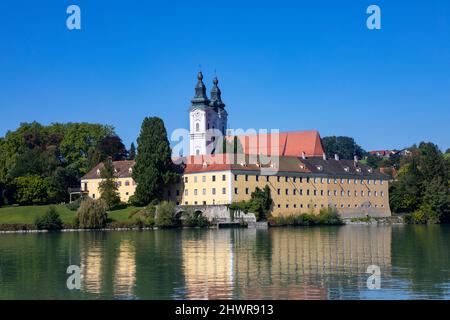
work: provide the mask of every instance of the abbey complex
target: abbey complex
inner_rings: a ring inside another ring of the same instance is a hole
[[[389,204],[389,183],[390,177],[360,163],[358,159],[348,160],[339,159],[339,154],[332,158],[327,158],[318,131],[277,132],[234,135],[228,134],[227,123],[228,114],[222,100],[217,78],[214,78],[209,99],[206,93],[206,88],[203,82],[203,76],[200,72],[189,112],[189,155],[182,158],[173,158],[174,162],[180,166],[181,178],[165,190],[165,198],[182,206],[196,205],[201,206],[225,205],[248,199],[256,187],[262,188],[269,185],[274,203],[271,215],[276,216],[315,211],[328,207],[335,208],[344,217],[359,217],[364,216],[385,217],[391,215]],[[136,185],[132,177],[134,161],[115,161],[114,165],[121,201],[126,202],[134,193]],[[81,179],[81,189],[94,200],[100,197],[99,186],[102,164],[98,164]],[[218,153],[216,149],[222,146],[222,141],[233,142],[240,146],[239,151],[231,154],[227,152]]]

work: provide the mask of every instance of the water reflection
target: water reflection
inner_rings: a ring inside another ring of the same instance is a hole
[[[329,283],[337,287],[348,286],[354,290],[365,289],[367,276],[365,272],[368,266],[374,264],[380,267],[384,276],[388,276],[391,269],[391,227],[343,227],[339,228],[283,229],[259,230],[212,230],[195,237],[188,232],[182,239],[183,269],[187,290],[186,298],[231,298],[256,299],[325,299],[335,297],[333,290],[329,290]]]
[[[133,292],[136,280],[136,255],[135,248],[131,241],[125,240],[120,243],[118,256],[115,264],[116,266],[114,276],[114,295],[118,297],[133,297]]]
[[[231,240],[232,235],[229,230],[216,230],[214,231],[195,233],[186,233],[183,238],[182,243],[182,251],[183,271],[186,289],[185,297],[189,299],[224,299],[232,297],[234,289],[234,267],[233,263],[234,255]]]
[[[365,299],[450,298],[450,228],[445,226],[401,226],[397,227],[346,226],[321,228],[277,228],[266,230],[245,229],[223,230],[161,230],[137,232],[98,232],[16,235],[0,235],[0,299],[199,299]],[[82,279],[82,290],[68,290],[66,269],[71,264],[81,265]],[[372,264],[380,266],[382,275],[381,290],[368,290],[366,284],[368,276],[367,267]]]

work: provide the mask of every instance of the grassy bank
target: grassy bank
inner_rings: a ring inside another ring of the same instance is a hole
[[[43,205],[41,206],[16,206],[0,207],[0,225],[13,224],[34,224],[36,218],[45,214],[51,205]],[[140,210],[140,208],[132,206],[127,206],[125,208],[108,212],[108,217],[111,221],[122,222],[132,222],[133,220],[129,218],[131,214]],[[72,223],[76,215],[76,211],[72,211],[67,208],[66,205],[53,205],[57,211],[63,223],[68,224]]]

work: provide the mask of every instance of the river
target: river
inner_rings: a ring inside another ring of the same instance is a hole
[[[176,230],[75,232],[40,234],[0,234],[0,299],[250,299],[450,299],[450,226],[380,226],[348,225],[339,227],[248,229],[190,229]],[[79,266],[81,289],[69,290],[66,283],[69,276],[66,272],[69,265]],[[380,267],[379,289],[369,289],[367,268],[372,265]]]

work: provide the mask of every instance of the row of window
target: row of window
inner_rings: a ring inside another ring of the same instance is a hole
[[[354,196],[356,197],[360,196],[363,197],[366,195],[369,197],[373,196],[377,197],[379,195],[384,198],[384,192],[380,190],[379,194],[377,190],[372,193],[372,191],[367,191],[367,193],[363,190],[362,189],[359,193],[356,189],[354,192]],[[347,192],[343,190],[342,189],[339,193],[337,189],[332,192],[331,190],[327,190],[327,196],[337,196],[339,195],[343,197],[347,195],[348,197],[352,197],[352,193],[349,189]],[[323,196],[325,195],[324,190],[318,190],[314,189],[313,191],[312,189],[312,195],[317,196],[318,195]],[[297,193],[297,190],[298,189],[293,189],[291,194],[295,195],[299,194],[300,195],[304,195],[303,189],[299,189]],[[306,189],[306,195],[309,196],[311,195],[310,189]],[[290,194],[290,190],[289,189],[285,189],[285,195],[289,195]],[[277,189],[277,194],[281,196],[281,189]],[[235,190],[236,195],[238,191],[236,187]]]
[[[310,208],[318,208],[318,206],[317,204],[311,205],[313,204],[307,204],[305,207],[303,204],[299,204],[299,206],[296,205],[298,204],[294,204],[293,203],[292,208],[305,208],[303,207]],[[372,204],[359,204],[361,205],[356,204],[355,203],[354,208],[359,208],[357,207],[364,208],[371,208],[372,206]],[[343,204],[342,203],[339,207],[342,208],[346,208],[344,207],[350,208],[352,207],[351,203],[346,206]],[[384,208],[384,204],[382,204],[379,206],[377,204],[373,205],[374,208],[378,208],[379,207]],[[333,207],[338,208],[338,206],[337,204],[328,204],[328,207]],[[285,206],[286,209],[289,209],[291,205],[287,204]],[[280,203],[279,205],[278,203],[277,208],[281,208],[282,207]],[[326,207],[322,204],[319,206],[322,208]]]
[[[376,185],[378,183],[381,185],[385,184],[383,180],[374,180],[354,179],[350,179],[324,178],[296,177],[292,177],[284,176],[286,177],[274,176],[265,176],[265,181],[270,183],[270,178],[276,178],[277,183],[281,181],[283,177],[285,182],[289,182],[289,178],[294,184],[298,181],[302,184],[305,180],[307,184],[308,183],[313,182],[316,184],[320,183],[323,184],[327,183],[328,184],[334,183],[335,184],[341,183],[342,184],[352,184],[352,180],[355,185],[359,183],[363,184],[365,180],[369,185],[372,184]],[[249,182],[249,175],[244,175],[245,182]],[[260,176],[254,175],[256,183],[260,180]],[[235,174],[233,179],[237,182],[239,175]]]
[[[132,183],[132,185],[136,185],[135,181],[133,179],[131,182],[128,180],[127,179],[124,183],[125,186],[130,186]],[[116,185],[119,187],[123,186],[122,185],[122,181],[116,181]]]
[[[216,179],[216,175],[212,175],[211,177],[211,181],[213,182],[217,181]],[[198,178],[198,176],[194,176],[193,179],[195,184],[196,182],[197,184],[199,176]],[[187,183],[188,183],[189,179],[188,178],[190,177],[185,176],[184,178],[184,182]],[[222,181],[226,181],[226,176],[225,174],[221,176]],[[202,182],[206,182],[206,176],[202,176]],[[176,182],[179,183],[179,181]]]
[[[217,193],[216,187],[211,189],[211,194],[214,195],[218,194]],[[198,189],[194,189],[192,194],[196,196],[199,195]],[[205,187],[204,189],[203,187],[201,195],[207,195],[207,191]],[[189,195],[189,190],[187,189],[184,190],[184,195],[187,196]],[[227,194],[226,188],[222,188],[221,192],[223,193],[221,194]],[[180,190],[176,190],[176,196],[179,196],[180,194]],[[171,196],[171,192],[169,189],[168,194],[169,198]]]
[[[96,194],[92,194],[92,199],[95,199],[96,198]],[[128,196],[129,194],[129,192],[125,192],[125,195]],[[117,195],[120,197],[121,195],[118,191]]]
[[[324,190],[312,190],[312,194],[308,188],[304,194],[303,189],[296,190],[298,189],[293,189],[292,192],[293,195],[297,195],[297,193],[301,196],[305,194],[308,196],[312,195],[315,196],[324,196],[325,194]],[[375,192],[369,191],[365,192],[363,189],[359,193],[356,189],[353,194],[356,197],[360,196],[363,197],[367,195],[369,197],[373,196],[375,197],[379,196],[384,197],[384,191],[373,191]],[[327,189],[327,196],[337,196],[339,195],[343,197],[347,196],[350,197],[352,196],[352,193],[349,189],[346,193],[343,189],[340,193],[336,190],[332,191]],[[216,188],[212,188],[211,193],[213,196],[217,194]],[[206,188],[202,188],[202,195],[207,195],[207,191]],[[186,196],[190,195],[188,189],[184,189],[184,195]],[[197,196],[199,194],[197,189],[193,189],[193,195]],[[250,189],[245,187],[245,193],[246,195],[250,194]],[[234,193],[239,195],[239,189],[234,187]],[[285,188],[285,195],[289,195],[290,190]],[[226,188],[222,188],[222,194],[227,194]],[[277,194],[281,196],[281,189],[277,189]],[[176,190],[176,196],[180,196],[180,190]],[[169,189],[168,194],[170,198],[171,193]]]

